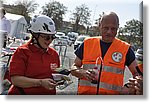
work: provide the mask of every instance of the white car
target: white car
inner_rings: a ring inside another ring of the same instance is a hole
[[[58,32],[54,35],[58,38],[59,38],[66,35],[64,34],[66,33],[60,32]]]
[[[141,48],[137,49],[137,50],[135,54],[137,60],[139,61],[143,61],[143,50],[144,49]]]
[[[69,41],[70,40],[74,43],[79,34],[75,32],[68,32],[67,36],[69,37]]]
[[[78,37],[75,42],[74,45],[74,49],[75,51],[77,47],[78,49],[78,45],[79,47],[83,42],[86,37],[90,37],[89,36],[82,35],[78,36]]]
[[[61,44],[63,44],[71,46],[72,45],[72,41],[69,40],[68,36],[61,36],[60,38],[59,36],[58,42]]]

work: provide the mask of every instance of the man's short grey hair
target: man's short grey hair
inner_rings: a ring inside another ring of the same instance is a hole
[[[99,26],[100,24],[105,18],[105,17],[110,16],[114,16],[115,17],[118,24],[119,26],[119,19],[118,15],[114,12],[103,12],[102,16],[99,21]]]

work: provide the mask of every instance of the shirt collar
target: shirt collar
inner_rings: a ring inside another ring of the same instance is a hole
[[[29,45],[29,49],[33,52],[43,52],[44,54],[44,51],[40,48],[36,47],[34,44],[30,43]],[[47,51],[45,52],[49,54],[50,54],[49,47]]]

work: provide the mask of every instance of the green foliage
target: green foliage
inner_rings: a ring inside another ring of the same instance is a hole
[[[140,47],[144,46],[143,45],[143,23],[137,20],[133,19],[129,21],[128,21],[124,27],[120,27],[119,29],[118,36],[119,38],[126,41],[132,45]]]
[[[42,7],[43,11],[42,14],[46,15],[52,18],[54,21],[56,25],[56,29],[59,30],[57,29],[61,29],[63,20],[63,16],[66,12],[67,11],[67,7],[66,7],[62,4],[56,1],[52,1],[54,2],[49,2],[49,3]]]
[[[34,13],[34,12],[38,6],[37,2],[36,4],[34,0],[24,0],[20,1],[21,0],[17,1],[16,0],[15,5],[7,5],[6,10],[7,8],[7,12],[20,15],[23,15],[29,24],[30,18],[30,16],[28,16],[32,13]]]
[[[81,6],[77,6],[75,9],[74,13],[72,13],[73,17],[71,18],[70,18],[74,24],[73,29],[73,31],[78,32],[79,28],[79,24],[84,25],[85,24],[86,25],[90,25],[90,22],[89,22],[91,14],[89,13],[91,12],[87,6],[83,4]]]

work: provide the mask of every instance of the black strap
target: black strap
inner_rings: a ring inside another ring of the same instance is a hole
[[[23,88],[19,87],[16,86],[16,87],[19,91],[21,95],[26,95],[26,94]]]
[[[100,94],[99,93],[99,88],[100,80],[102,69],[102,63],[101,61],[100,71],[98,77],[97,90],[96,95]]]
[[[43,48],[40,44],[38,40],[38,39],[40,35],[40,33],[37,33],[38,37],[37,37],[33,34],[36,34],[30,30],[30,34],[31,32],[33,39],[32,37],[33,41],[35,38],[36,42],[36,43],[31,42],[34,44],[37,44],[41,49],[46,50],[48,49]]]

